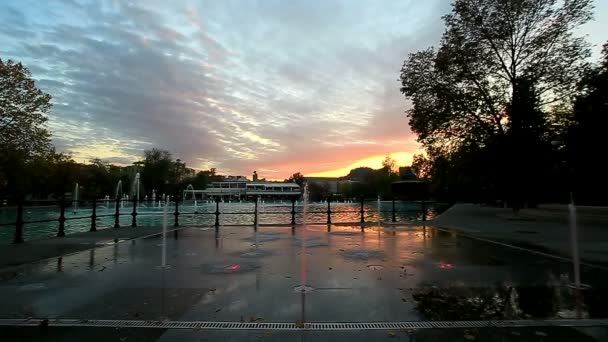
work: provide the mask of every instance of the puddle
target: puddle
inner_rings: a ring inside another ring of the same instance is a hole
[[[298,285],[300,286],[296,286],[293,288],[294,292],[299,293],[309,293],[314,291],[315,290],[312,286],[306,285]]]
[[[259,234],[257,238],[254,236],[255,237],[250,237],[243,239],[246,241],[258,242],[264,242],[275,241],[280,239],[280,236],[274,235]]]
[[[377,259],[381,259],[385,258],[385,256],[384,252],[376,250],[344,250],[343,252],[342,250],[342,255],[347,258],[359,260]]]
[[[256,258],[268,256],[273,254],[272,253],[268,251],[260,249],[255,249],[244,253],[240,254],[240,257],[247,258]]]
[[[328,245],[325,242],[321,241],[321,237],[312,237],[308,238],[305,238],[304,243],[305,247],[317,247],[324,246]],[[293,246],[301,246],[302,244],[302,239],[299,237],[294,237],[293,240]]]
[[[224,264],[203,266],[207,273],[216,274],[225,274],[242,273],[252,271],[260,267],[259,265],[251,263],[234,263],[232,264]]]
[[[43,283],[30,283],[32,284],[27,284],[19,287],[18,290],[21,291],[33,291],[42,290],[47,288],[45,284]]]
[[[358,232],[342,231],[334,231],[336,232],[332,232],[328,233],[331,235],[344,236],[348,236],[359,235],[362,233]]]

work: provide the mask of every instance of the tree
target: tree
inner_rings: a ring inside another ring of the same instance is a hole
[[[607,205],[608,201],[605,194],[608,189],[608,182],[605,178],[602,158],[598,155],[598,151],[605,151],[608,147],[606,140],[601,138],[605,133],[605,128],[608,124],[608,42],[603,47],[601,62],[584,76],[579,84],[580,93],[575,100],[573,111],[573,124],[569,127],[566,139],[566,146],[569,171],[565,178],[569,180],[569,190],[574,192],[577,202],[582,203]]]
[[[50,102],[51,96],[37,88],[29,70],[20,63],[16,63],[12,60],[4,61],[0,58],[0,195],[20,198],[31,189],[32,174],[35,170],[31,164],[45,158],[54,153],[50,140],[50,134],[45,125],[52,106]]]
[[[525,135],[526,142],[538,145],[545,136],[545,129],[554,119],[543,110],[549,105],[569,100],[576,90],[575,84],[589,67],[586,59],[591,54],[584,40],[573,35],[576,28],[590,20],[592,7],[590,0],[455,0],[451,13],[443,17],[447,27],[438,49],[431,48],[411,54],[405,62],[401,71],[402,92],[414,105],[408,112],[410,126],[426,149],[449,160],[451,155],[473,151],[479,155],[481,149],[493,149],[498,153],[503,153],[502,166],[488,171],[495,172],[505,169],[510,181],[519,174],[512,167],[516,166],[521,170],[519,157],[528,151],[536,153],[538,149],[528,149],[528,144],[510,144]],[[529,155],[522,159],[526,162],[537,161]],[[505,179],[489,176],[485,178]],[[525,168],[535,168],[532,164]]]
[[[18,151],[26,158],[45,155],[51,152],[50,132],[46,128],[47,117],[52,107],[50,95],[37,88],[29,70],[20,63],[9,60],[5,62],[0,58],[0,146],[1,150],[11,149]]]
[[[207,185],[212,182],[221,181],[223,177],[221,175],[217,175],[215,167],[210,169],[211,170],[206,170],[200,171],[190,180],[190,184],[191,183],[195,189],[206,189]]]
[[[159,195],[163,193],[168,194],[170,189],[169,184],[171,173],[175,174],[174,164],[173,163],[170,151],[153,148],[144,152],[143,168],[140,175],[141,181],[149,192],[148,196],[152,196],[152,190],[156,190]]]
[[[290,182],[298,184],[302,188],[305,181],[305,177],[299,172],[296,173],[292,174],[289,178],[284,181],[286,182]]]
[[[388,174],[396,173],[397,165],[396,161],[393,159],[392,159],[390,155],[386,155],[385,158],[382,163],[382,168],[387,171]]]

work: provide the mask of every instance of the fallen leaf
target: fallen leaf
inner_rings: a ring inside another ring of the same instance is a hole
[[[475,341],[476,339],[476,337],[474,335],[470,334],[469,334],[468,333],[464,335],[464,338],[469,341]]]

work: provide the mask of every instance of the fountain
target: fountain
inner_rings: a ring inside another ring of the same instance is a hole
[[[167,268],[166,261],[166,241],[167,227],[168,217],[169,197],[167,197],[163,212],[162,238],[162,245],[161,268]]]
[[[139,204],[140,198],[140,194],[139,196],[140,190],[140,172],[136,173],[131,192]]]
[[[75,214],[78,208],[78,193],[79,185],[77,181],[75,184],[75,185],[73,197],[73,211]]]
[[[115,198],[118,199],[122,198],[123,193],[122,184],[122,180],[119,180],[117,184],[115,194]],[[119,196],[120,194],[120,198]]]
[[[197,201],[196,196],[194,192],[194,186],[193,188],[192,184],[188,184],[184,192],[184,200],[186,200],[188,191],[192,194],[192,198],[194,201],[193,206],[194,204],[194,212],[197,213]]]

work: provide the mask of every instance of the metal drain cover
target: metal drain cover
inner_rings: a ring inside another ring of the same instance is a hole
[[[327,331],[362,330],[388,330],[411,329],[442,329],[485,328],[499,327],[504,328],[547,327],[608,327],[608,319],[555,320],[518,320],[496,321],[418,321],[400,322],[334,323],[330,322],[318,323],[291,323],[279,322],[275,323],[265,322],[220,322],[198,321],[166,321],[122,320],[95,320],[73,319],[0,319],[0,326],[14,326],[31,327],[45,325],[52,327],[97,327],[120,328],[148,328],[171,329],[195,329],[218,330],[304,330]]]

